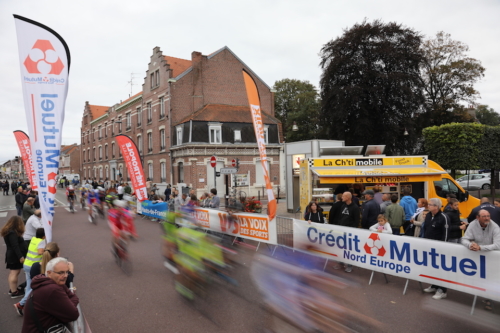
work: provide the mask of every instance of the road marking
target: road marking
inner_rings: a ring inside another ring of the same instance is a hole
[[[8,214],[8,212],[0,212],[0,218],[6,217]]]
[[[66,211],[71,212],[70,208],[65,208],[65,210],[68,210]],[[74,209],[74,212],[78,212],[78,210]]]

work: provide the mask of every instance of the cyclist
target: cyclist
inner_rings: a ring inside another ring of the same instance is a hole
[[[111,205],[111,207],[108,211],[108,223],[112,232],[112,244],[115,255],[117,247],[122,246],[121,242],[125,242],[128,240],[130,232],[129,229],[128,224],[126,220],[126,216],[123,211],[126,206],[126,202],[122,200],[114,200]]]
[[[100,207],[100,201],[99,196],[97,192],[99,191],[95,190],[91,190],[88,192],[87,199],[87,203],[89,206],[89,220],[92,224],[93,220],[93,207],[95,206]]]
[[[75,191],[72,185],[71,185],[66,188],[66,194],[67,198],[70,208],[70,210],[74,212],[74,204],[76,197]]]
[[[85,205],[87,197],[87,195],[88,191],[86,187],[80,187],[80,192],[81,196],[80,201],[82,208],[83,209],[85,209]]]
[[[105,190],[103,187],[98,187],[98,194],[100,202],[101,211],[104,212],[104,207],[105,199],[106,195]]]

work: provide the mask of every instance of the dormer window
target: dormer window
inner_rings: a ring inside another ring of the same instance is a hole
[[[209,143],[212,144],[221,144],[222,142],[222,136],[221,123],[209,123]]]

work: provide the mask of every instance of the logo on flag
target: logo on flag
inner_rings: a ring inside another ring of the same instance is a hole
[[[29,74],[51,74],[60,75],[60,74],[64,68],[64,64],[63,63],[57,54],[54,48],[49,40],[37,40],[28,55],[24,62],[24,65]]]

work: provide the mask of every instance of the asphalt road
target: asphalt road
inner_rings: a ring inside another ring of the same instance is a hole
[[[130,244],[133,272],[131,276],[126,276],[115,264],[110,252],[110,232],[105,221],[99,220],[98,225],[89,224],[86,213],[79,209],[74,215],[62,206],[64,194],[58,192],[57,197],[61,201],[56,209],[53,231],[53,237],[61,249],[61,256],[67,257],[75,264],[75,284],[83,311],[93,333],[118,332],[265,332],[273,319],[261,305],[261,299],[249,276],[249,270],[254,252],[248,249],[239,255],[235,275],[240,284],[237,288],[218,282],[213,284],[206,299],[190,302],[183,299],[174,289],[173,274],[164,267],[160,251],[160,229],[158,223],[136,217],[136,225],[140,238]],[[355,268],[351,274],[333,270],[333,264],[328,264],[327,272],[339,275],[355,283],[356,287],[349,290],[353,304],[358,305],[357,310],[383,323],[383,332],[485,332],[500,331],[500,306],[496,306],[492,312],[485,312],[480,299],[473,317],[469,315],[473,297],[467,294],[449,290],[447,299],[437,301],[429,299],[431,295],[421,293],[419,283],[412,280],[404,297],[402,293],[406,280],[389,276],[389,283],[385,283],[383,275],[376,273],[372,285],[367,285],[371,271]],[[18,317],[12,305],[20,299],[14,300],[8,296],[7,269],[0,269],[0,298],[0,333],[21,332],[22,318]],[[0,225],[4,224],[7,218],[16,212],[10,208],[14,198],[0,195]],[[261,246],[258,253],[269,254],[267,246]],[[279,249],[276,254],[286,259],[286,250]],[[5,253],[5,246],[2,241],[0,253]]]

